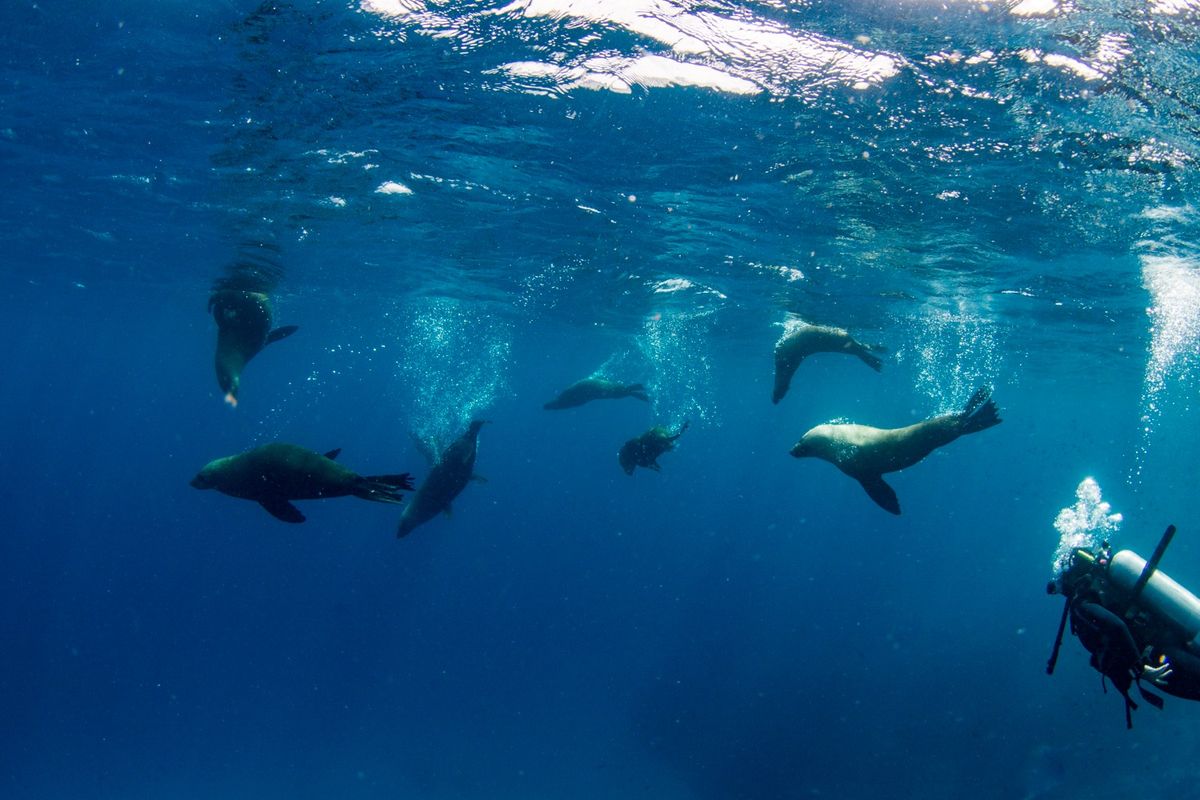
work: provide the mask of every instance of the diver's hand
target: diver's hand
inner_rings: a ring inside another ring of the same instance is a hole
[[[1141,677],[1153,683],[1158,686],[1166,686],[1169,678],[1173,673],[1169,660],[1163,657],[1162,662],[1159,667],[1151,667],[1147,665],[1143,667],[1143,672]]]

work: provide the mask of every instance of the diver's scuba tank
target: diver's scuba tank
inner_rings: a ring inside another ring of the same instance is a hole
[[[1173,579],[1157,569],[1155,558],[1148,562],[1132,551],[1122,550],[1112,556],[1107,569],[1107,574],[1112,583],[1122,591],[1130,595],[1130,603],[1139,606],[1177,629],[1182,636],[1182,641],[1191,641],[1200,631],[1200,599]],[[1149,574],[1142,580],[1150,563]]]

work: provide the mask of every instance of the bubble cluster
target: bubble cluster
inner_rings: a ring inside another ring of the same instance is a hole
[[[712,363],[704,344],[710,340],[711,316],[709,312],[685,312],[673,311],[653,315],[645,320],[642,331],[637,338],[638,348],[651,365],[653,375],[649,384],[655,418],[662,424],[674,426],[687,421],[710,420],[713,408]]]
[[[958,410],[979,386],[993,386],[999,373],[999,353],[994,320],[962,310],[953,313],[945,310],[932,310],[924,314],[916,328],[912,351],[916,359],[916,389],[932,400],[939,412]]]
[[[412,434],[434,453],[459,435],[493,403],[506,384],[512,336],[509,323],[490,314],[481,306],[446,297],[425,297],[408,302],[398,315],[404,331],[403,353],[396,363],[396,375],[400,385],[398,391],[412,421]]]
[[[1170,378],[1186,379],[1200,349],[1200,261],[1181,255],[1146,255],[1142,256],[1143,283],[1152,300],[1148,310],[1151,326],[1151,346],[1145,374],[1142,411],[1146,434],[1150,434],[1160,411],[1160,398]]]
[[[1117,532],[1123,519],[1121,513],[1112,513],[1110,504],[1102,500],[1101,488],[1092,477],[1086,477],[1076,489],[1076,503],[1061,510],[1055,519],[1054,526],[1060,536],[1053,562],[1053,575],[1057,581],[1069,566],[1073,552],[1079,548],[1094,549]]]

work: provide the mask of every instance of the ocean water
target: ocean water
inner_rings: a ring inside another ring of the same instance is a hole
[[[615,0],[211,2],[125,0],[80,6],[13,0],[0,8],[0,326],[6,359],[0,420],[0,798],[372,798],[457,799],[1112,798],[1161,793],[1194,797],[1200,707],[1180,700],[1136,712],[1132,730],[1072,639],[1051,679],[1044,672],[1061,605],[1044,594],[1059,537],[1053,522],[1089,475],[1124,521],[1115,542],[1147,555],[1168,522],[1181,529],[1161,567],[1186,585],[1200,587],[1195,374],[1200,347],[1199,6],[1194,0],[1042,0],[854,2]],[[308,522],[288,526],[249,503],[187,485],[206,461],[276,440],[329,451],[360,473],[428,472],[416,441],[443,444],[481,417],[479,474],[444,517],[397,541],[398,508],[349,498],[300,503]],[[977,386],[991,386],[1004,421],[890,477],[904,512],[892,517],[829,463],[787,455],[806,429],[836,419],[893,428],[961,407]],[[233,283],[270,292],[277,324],[301,327],[246,366],[238,408],[226,406],[212,370],[216,327],[205,309],[212,286]],[[819,354],[802,365],[784,402],[772,406],[772,347],[794,318],[845,327],[886,350],[880,374],[851,359]],[[591,373],[647,384],[653,401],[619,400],[550,413],[541,404]],[[652,426],[691,424],[658,473],[620,471],[619,445]]]

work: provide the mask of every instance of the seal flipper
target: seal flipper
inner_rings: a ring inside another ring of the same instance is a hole
[[[891,513],[897,515],[901,514],[898,498],[893,488],[884,481],[881,475],[859,478],[859,482],[874,502]]]
[[[961,426],[960,435],[981,431],[998,424],[1002,421],[999,414],[998,408],[990,396],[990,389],[981,386],[972,396],[960,414]]]
[[[870,348],[863,345],[859,345],[855,353],[861,360],[874,370],[878,372],[882,371],[883,364],[881,359],[869,352]]]
[[[430,467],[438,463],[437,450],[436,445],[427,441],[411,431],[409,435],[414,446]]]
[[[266,338],[265,344],[270,344],[281,340],[293,334],[297,331],[299,326],[293,325],[281,327],[271,331]]]
[[[340,454],[342,448],[336,448],[336,449],[329,451],[324,454],[324,457],[330,460],[335,460]]]
[[[394,491],[411,491],[414,489],[413,478],[410,473],[401,473],[397,474],[391,474],[370,476],[366,476],[362,479],[368,482],[386,485]]]
[[[650,399],[643,384],[639,383],[626,386],[627,396],[629,396],[646,402],[650,402]]]
[[[305,521],[304,515],[291,503],[285,499],[281,498],[267,498],[259,501],[261,506],[269,513],[276,518],[282,521],[290,523],[301,523]]]

